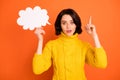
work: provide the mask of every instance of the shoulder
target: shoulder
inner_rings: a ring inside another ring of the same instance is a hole
[[[54,40],[50,40],[44,45],[48,46],[52,46],[60,42],[58,41],[60,40],[56,39]]]
[[[84,46],[86,46],[90,45],[90,43],[86,41],[80,40],[79,38],[79,43]]]
[[[82,40],[78,40],[80,41],[80,45],[82,49],[88,50],[89,49],[93,49],[93,47],[89,42]]]

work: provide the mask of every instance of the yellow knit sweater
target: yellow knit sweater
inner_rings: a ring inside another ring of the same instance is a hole
[[[78,34],[76,34],[72,36],[69,37],[65,35],[62,33],[59,37],[58,39],[49,41],[46,45],[43,50],[43,53],[41,55],[37,54],[34,55],[33,60],[33,72],[36,74],[40,74],[45,71],[53,64],[54,72],[53,76],[53,80],[86,80],[85,74],[84,71],[84,64],[86,63],[99,68],[105,68],[107,65],[107,59],[106,54],[103,48],[94,48],[90,45],[89,44],[78,39]]]

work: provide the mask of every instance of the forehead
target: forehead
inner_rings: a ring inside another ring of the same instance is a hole
[[[70,20],[73,20],[71,16],[67,14],[66,14],[64,15],[63,15],[61,20],[68,20],[66,21]]]

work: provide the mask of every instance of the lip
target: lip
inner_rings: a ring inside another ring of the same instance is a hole
[[[73,31],[71,30],[66,30],[67,33],[71,33]]]

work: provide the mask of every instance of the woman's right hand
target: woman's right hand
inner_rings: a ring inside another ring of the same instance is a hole
[[[43,35],[45,34],[45,30],[44,32],[43,28],[36,28],[35,32],[34,32],[37,36],[39,40],[43,40]]]

